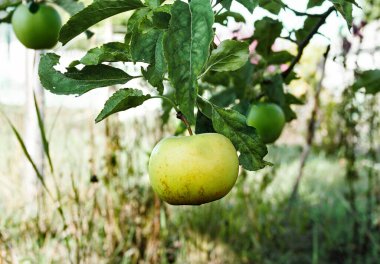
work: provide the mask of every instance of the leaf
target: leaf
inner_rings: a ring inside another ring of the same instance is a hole
[[[172,16],[169,28],[164,37],[164,45],[165,55],[168,65],[169,78],[173,86],[176,90],[176,99],[180,109],[192,125],[195,121],[194,110],[197,92],[197,80],[209,56],[209,48],[214,36],[213,26],[214,20],[214,15],[209,1],[199,0],[192,0],[189,5],[181,1],[176,1],[172,7]]]
[[[44,123],[42,117],[35,93],[34,96],[34,103],[38,121],[38,125],[40,130],[42,144],[43,146],[44,152],[48,160],[51,172],[54,173],[54,169],[50,153],[50,148],[49,143],[46,136]]]
[[[164,33],[162,32],[157,40],[155,48],[155,56],[154,63],[148,66],[147,70],[142,70],[142,73],[144,77],[152,86],[156,87],[159,93],[159,94],[163,94],[164,88],[163,82],[165,74],[167,71],[167,65],[165,60],[163,44],[163,39]]]
[[[140,25],[136,27],[132,35],[130,47],[131,53],[132,58],[134,62],[144,62],[150,64],[154,62],[155,58],[155,53],[158,39],[162,34],[162,30],[154,28],[150,23],[148,28],[148,26],[142,26],[147,19],[146,17],[141,20]]]
[[[123,71],[122,70],[105,65],[90,66],[86,66],[81,70],[74,68],[69,68],[67,72],[63,74],[53,68],[59,63],[59,56],[53,53],[49,53],[41,57],[39,68],[39,76],[43,87],[55,94],[67,95],[72,94],[81,95],[93,89],[103,87],[119,84],[123,84],[134,78]]]
[[[318,6],[320,6],[326,1],[324,0],[309,0],[308,3],[307,7],[308,9],[311,8]]]
[[[273,14],[278,15],[280,13],[282,6],[280,3],[272,0],[258,0],[258,3],[261,8],[265,9]]]
[[[94,48],[88,51],[86,55],[79,62],[85,65],[98,65],[104,62],[127,62],[132,60],[129,54],[129,49],[127,45],[123,43],[117,42],[112,42],[104,44],[100,47]]]
[[[268,17],[265,17],[261,20],[259,20],[255,22],[255,29],[254,33],[253,38],[258,41],[258,46],[257,44],[256,50],[259,54],[265,57],[268,57],[272,52],[272,46],[274,43],[277,37],[279,37],[281,33],[283,27],[282,23],[276,20],[272,19]]]
[[[43,176],[42,174],[37,167],[37,166],[30,154],[26,146],[24,141],[21,136],[19,132],[13,124],[9,119],[4,113],[0,112],[1,113],[3,114],[11,128],[19,143],[25,156],[31,165],[38,179],[41,183],[43,187],[51,197],[51,193],[47,186]]]
[[[258,0],[235,0],[244,6],[249,11],[252,13],[255,8],[258,4]]]
[[[287,104],[304,105],[305,103],[304,101],[298,98],[292,94],[290,93],[286,93],[285,96],[286,102]]]
[[[379,92],[380,90],[380,69],[375,69],[377,70],[370,70],[359,73],[356,74],[356,80],[354,84],[353,83],[353,88],[356,92],[357,91],[362,88],[364,88],[366,93],[369,94],[375,94]]]
[[[232,3],[233,0],[221,0],[220,3],[225,9],[230,10]]]
[[[240,68],[245,65],[245,64],[249,58],[249,48],[248,43],[239,41],[231,40],[224,40],[218,47],[212,51],[211,55],[207,63],[206,72],[209,70],[214,71],[222,72],[227,71],[234,71]]]
[[[351,0],[330,0],[334,5],[337,10],[339,11],[346,21],[349,28],[351,28],[353,21],[353,13],[352,15],[353,9],[353,4],[357,5],[355,1]]]
[[[270,101],[274,102],[282,106],[285,104],[285,96],[283,86],[283,80],[281,76],[282,75],[277,74],[269,80],[266,80],[262,85],[262,87],[268,97]]]
[[[96,119],[97,123],[103,120],[109,116],[115,113],[127,110],[138,106],[144,103],[146,100],[151,99],[151,95],[144,95],[141,90],[126,88],[116,91],[107,101],[103,109]]]
[[[228,17],[232,17],[235,21],[236,22],[241,22],[245,23],[246,21],[244,17],[239,13],[234,12],[230,11],[227,11],[215,16],[215,23],[218,23],[222,25],[227,26],[228,18]]]
[[[94,2],[70,18],[66,24],[62,28],[60,33],[59,40],[64,45],[71,40],[83,32],[90,27],[103,20],[110,17],[120,13],[144,7],[144,4],[139,0],[95,0]]]
[[[210,119],[206,116],[200,111],[198,111],[196,121],[195,132],[196,134],[211,133],[215,133],[215,129],[214,131],[212,120]]]
[[[154,27],[161,29],[168,29],[171,17],[171,9],[172,5],[163,5],[153,10],[152,20],[153,22]]]
[[[273,51],[267,59],[267,63],[271,65],[278,65],[287,63],[293,60],[294,59],[294,55],[285,50],[282,51],[274,52]]]
[[[316,17],[307,17],[302,28],[296,31],[295,33],[297,41],[300,43],[307,38],[307,37],[320,20],[320,18]]]
[[[71,15],[73,15],[77,13],[83,9],[84,8],[84,4],[78,1],[74,0],[55,0],[54,3],[58,5]]]
[[[198,102],[204,115],[212,119],[213,127],[217,133],[219,133],[229,138],[235,147],[240,153],[239,160],[240,164],[246,169],[252,171],[261,169],[270,164],[262,159],[267,155],[267,148],[261,141],[257,133],[255,128],[251,127],[246,124],[246,117],[235,110],[221,108],[203,99],[199,99]]]

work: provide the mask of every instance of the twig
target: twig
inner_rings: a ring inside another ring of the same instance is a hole
[[[303,41],[298,45],[298,50],[297,55],[293,60],[290,65],[288,69],[282,73],[283,80],[284,79],[286,79],[290,73],[291,73],[295,66],[300,60],[303,54],[304,49],[307,47],[310,41],[320,28],[326,21],[327,17],[334,11],[335,11],[335,7],[330,7],[325,13],[321,14],[320,19],[318,22]]]
[[[330,50],[330,46],[328,46],[324,55],[322,66],[322,70],[321,77],[316,89],[314,97],[314,104],[310,119],[308,125],[308,131],[306,141],[306,145],[303,149],[301,156],[300,166],[297,178],[292,191],[291,195],[289,199],[288,212],[289,213],[291,206],[295,200],[297,196],[298,191],[300,182],[304,174],[303,173],[307,158],[308,158],[313,141],[315,133],[316,121],[320,103],[319,97],[323,86],[322,83],[325,76],[326,64],[328,56]]]

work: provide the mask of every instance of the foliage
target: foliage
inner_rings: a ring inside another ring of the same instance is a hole
[[[297,77],[293,70],[300,59],[305,48],[329,15],[335,10],[340,11],[350,26],[352,15],[352,7],[356,1],[331,1],[333,6],[323,13],[312,15],[295,11],[281,1],[237,1],[251,12],[256,8],[262,8],[277,16],[281,9],[289,9],[298,15],[307,17],[303,28],[297,31],[294,36],[290,31],[288,39],[298,44],[298,52],[296,57],[286,51],[273,52],[272,47],[276,40],[283,36],[284,29],[281,21],[267,17],[255,22],[256,30],[252,36],[243,40],[226,40],[218,45],[214,43],[214,23],[224,24],[229,17],[239,21],[245,21],[242,17],[231,11],[232,0],[224,1],[208,1],[194,0],[190,2],[176,1],[171,5],[158,1],[95,1],[81,10],[77,9],[61,30],[59,40],[65,44],[100,21],[120,13],[135,10],[128,22],[124,43],[107,43],[100,47],[90,50],[81,60],[73,62],[63,74],[53,68],[59,64],[59,56],[52,54],[45,55],[41,60],[39,74],[45,88],[56,94],[83,94],[97,88],[126,83],[135,78],[143,78],[156,88],[157,94],[144,95],[132,88],[120,91],[109,99],[96,121],[102,120],[113,113],[135,107],[147,99],[158,96],[170,103],[166,111],[166,117],[172,107],[182,112],[191,125],[195,125],[198,132],[206,130],[198,126],[205,126],[220,132],[227,127],[234,133],[223,131],[234,143],[236,148],[242,151],[240,161],[245,169],[254,170],[262,168],[267,164],[263,159],[267,152],[263,143],[257,137],[256,131],[249,129],[245,123],[245,116],[249,105],[261,99],[277,103],[283,108],[288,122],[297,117],[290,105],[301,102],[285,90],[285,85]],[[108,64],[112,62],[134,63],[139,62],[148,64],[141,69],[141,76],[131,76],[126,72]],[[217,97],[207,99],[207,87],[224,87],[230,97],[221,105]],[[200,110],[199,101],[215,106],[213,114],[203,116],[203,122],[196,122],[196,116],[202,117]],[[249,55],[248,47],[252,42],[257,44],[254,55],[260,59],[258,63],[251,63],[253,54]],[[244,140],[233,139],[237,132],[250,131]],[[266,69],[271,66],[277,67],[273,74],[267,74]],[[174,96],[168,95],[170,84],[174,89]],[[281,73],[280,67],[287,64],[287,69]],[[309,7],[322,4],[314,1]],[[214,11],[219,4],[223,7],[218,11]],[[221,124],[240,124],[235,127]],[[57,1],[61,6],[64,2]]]

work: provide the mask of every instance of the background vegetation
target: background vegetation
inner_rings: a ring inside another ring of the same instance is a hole
[[[43,174],[46,185],[53,199],[39,181],[35,181],[36,193],[25,191],[25,153],[5,117],[20,131],[25,127],[24,118],[26,114],[23,106],[9,104],[1,99],[4,95],[0,94],[0,109],[5,115],[0,118],[0,263],[264,263],[377,263],[380,255],[380,159],[380,106],[378,76],[368,71],[380,68],[379,51],[379,1],[362,2],[363,9],[353,21],[352,35],[342,27],[342,33],[330,50],[318,42],[309,45],[296,69],[300,78],[286,87],[304,103],[291,106],[298,119],[289,123],[280,140],[269,147],[266,159],[275,165],[253,172],[241,169],[237,184],[228,196],[219,201],[197,207],[176,207],[161,203],[150,188],[146,169],[151,149],[161,138],[184,131],[173,116],[166,122],[161,117],[164,113],[157,105],[143,106],[130,114],[117,114],[95,126],[93,121],[99,111],[97,107],[68,107],[64,104],[56,103],[46,107],[43,121],[39,125],[50,144],[50,150],[44,152]],[[79,57],[75,52],[88,48],[88,42],[84,37],[64,49],[64,54]],[[118,39],[127,19],[118,17],[111,21],[111,38]],[[110,27],[109,23],[103,23],[94,29],[95,39],[90,40],[95,47]],[[281,71],[281,64],[274,68],[264,66],[264,74]],[[289,54],[297,55],[297,46],[284,45]],[[151,89],[145,81],[136,81],[137,85],[147,90]],[[227,27],[233,32],[235,24],[232,20]],[[341,79],[337,86],[330,81],[337,78]],[[220,86],[215,90],[210,89],[210,94],[219,93]],[[111,94],[115,88],[109,88],[106,94]],[[0,93],[8,93],[8,89],[0,89]],[[102,99],[105,94],[95,94]],[[132,65],[129,70],[138,71]],[[0,81],[6,78],[0,75]]]

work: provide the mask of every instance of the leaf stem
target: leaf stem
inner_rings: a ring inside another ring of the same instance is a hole
[[[180,112],[180,111],[176,104],[173,100],[166,96],[156,95],[157,96],[152,96],[151,99],[155,99],[157,98],[165,100],[170,103],[177,113]]]
[[[191,137],[193,134],[193,133],[190,125],[184,114],[180,111],[176,113],[178,114],[175,116],[179,119],[185,124],[188,131]]]

